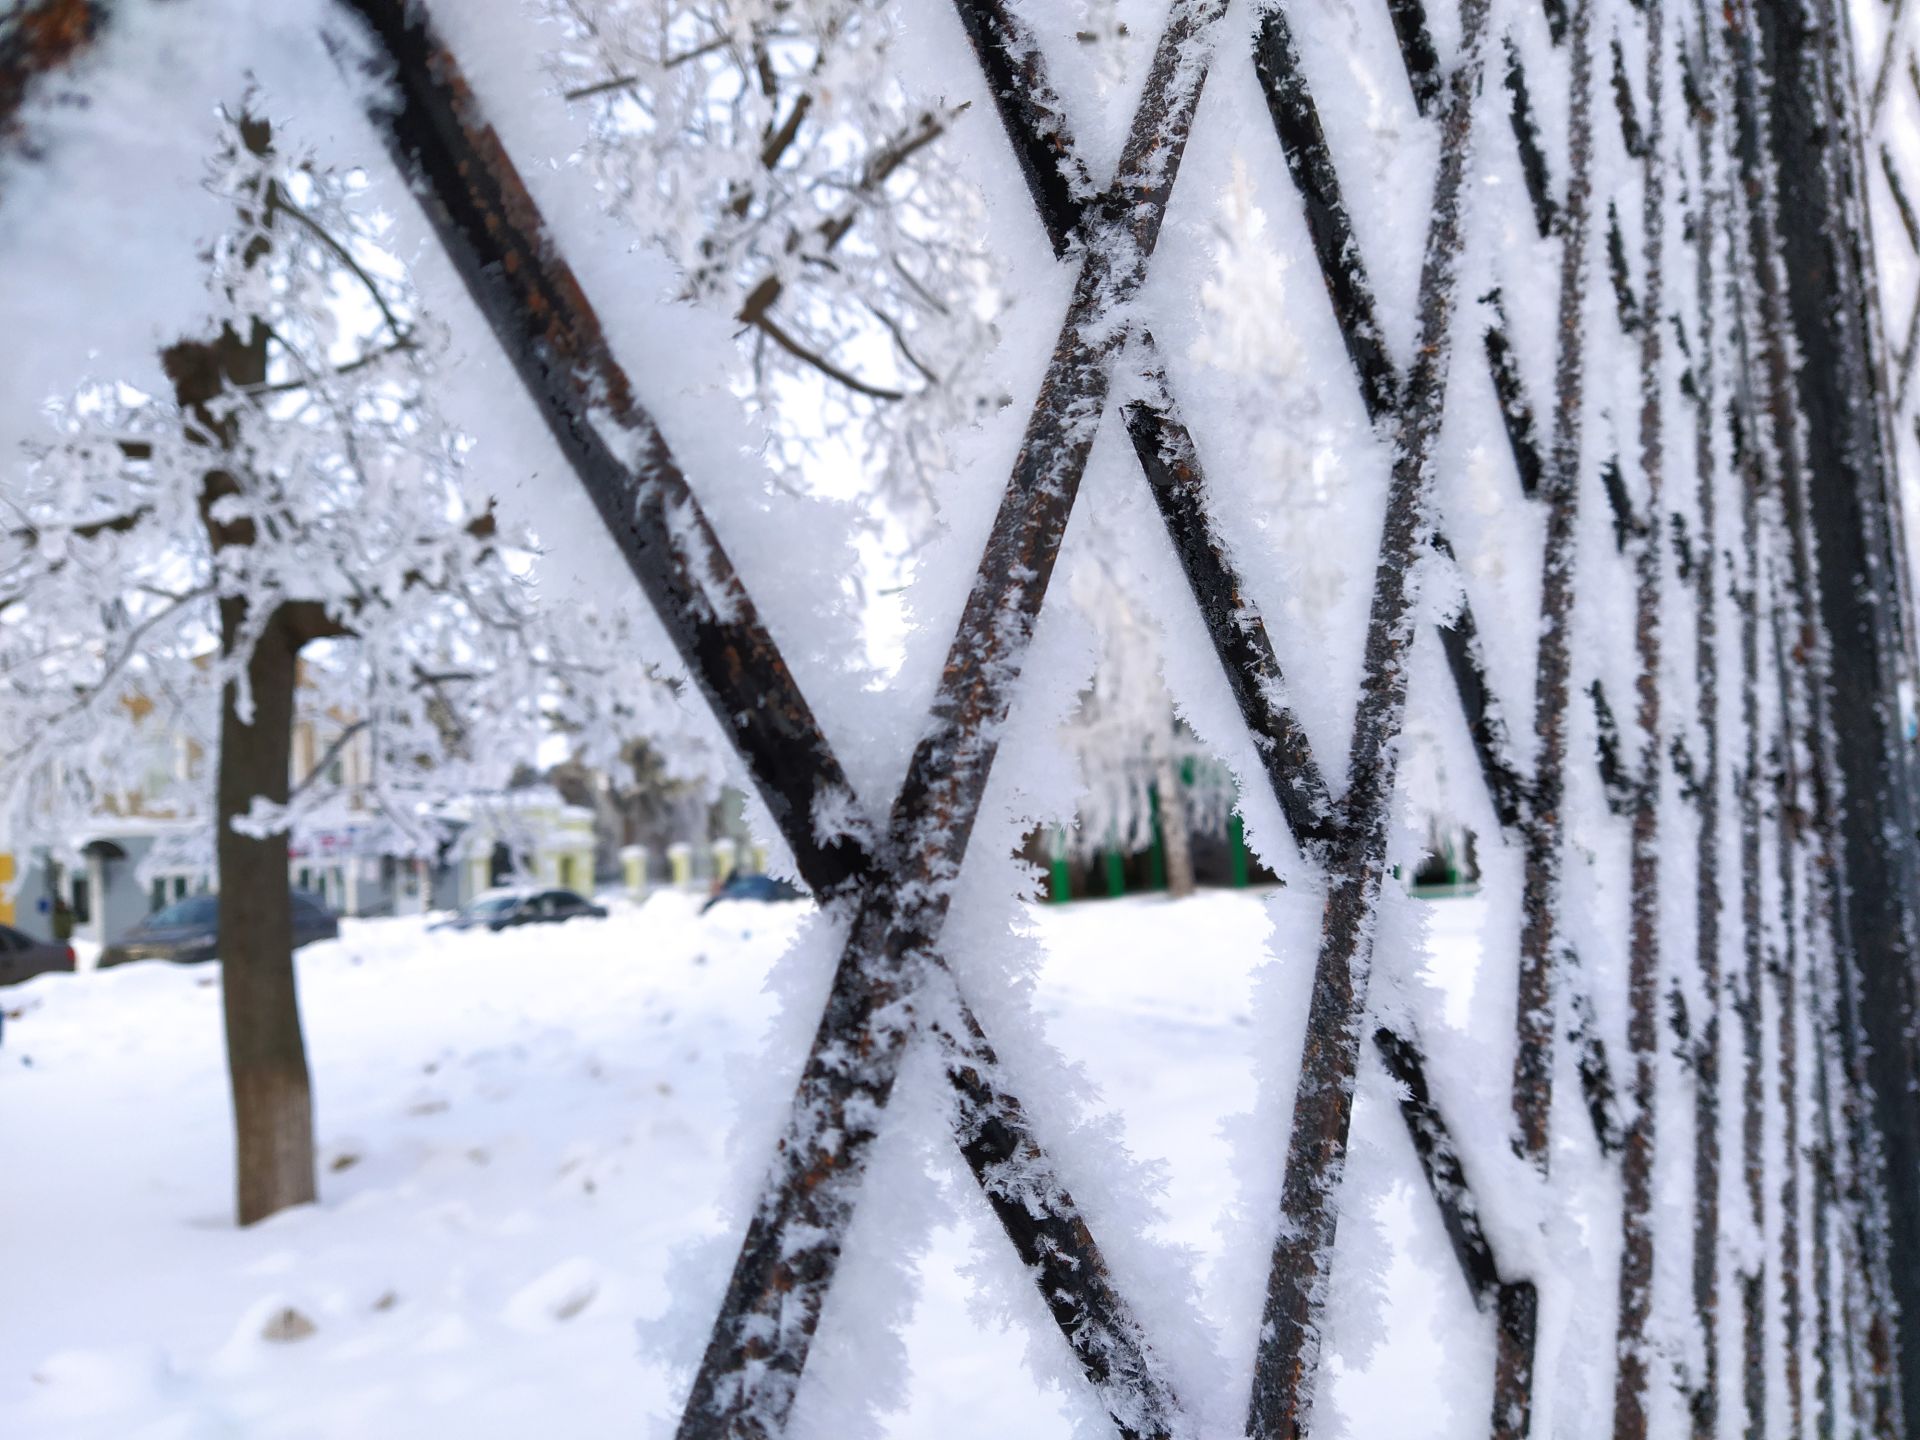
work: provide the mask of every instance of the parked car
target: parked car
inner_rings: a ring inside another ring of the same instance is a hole
[[[43,973],[56,972],[72,972],[75,968],[75,953],[73,947],[65,942],[41,941],[10,927],[0,925],[0,985],[8,985],[21,982]]]
[[[162,959],[182,964],[216,958],[218,950],[219,896],[211,893],[186,897],[146,917],[125,934],[120,941],[102,951],[99,964],[103,967],[144,959]],[[317,896],[301,890],[292,891],[292,942],[294,950],[316,941],[337,938],[339,931],[338,919]]]
[[[702,907],[702,914],[723,901],[773,902],[807,898],[806,893],[788,882],[764,874],[734,872],[718,887]]]
[[[508,888],[485,891],[454,916],[429,926],[433,930],[466,930],[484,928],[493,931],[530,924],[559,923],[580,918],[606,918],[607,910],[571,891],[561,889]]]

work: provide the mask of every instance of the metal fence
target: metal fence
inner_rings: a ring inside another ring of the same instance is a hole
[[[1915,1434],[1902,1405],[1920,1389],[1920,1192],[1920,1112],[1912,1031],[1916,874],[1911,718],[1915,661],[1895,466],[1920,459],[1913,377],[1920,294],[1884,295],[1869,239],[1870,208],[1920,250],[1914,189],[1881,129],[1920,98],[1911,27],[1891,0],[1876,54],[1857,56],[1850,17],[1835,1],[1543,0],[1538,6],[1465,0],[1437,27],[1420,0],[1382,0],[1403,78],[1434,139],[1411,366],[1390,355],[1365,254],[1288,3],[1260,5],[1230,31],[1225,0],[1174,0],[1114,174],[1094,174],[1023,10],[1010,0],[954,0],[1042,226],[1076,283],[918,745],[882,832],[822,840],[809,819],[816,797],[853,788],[662,434],[629,381],[532,197],[419,0],[355,0],[394,86],[373,116],[495,335],[746,764],[810,887],[847,916],[845,951],[678,1431],[687,1440],[784,1430],[906,1048],[928,1028],[956,1097],[954,1142],[1120,1435],[1189,1434],[1192,1415],[941,954],[941,930],[1115,369],[1138,370],[1121,418],[1282,816],[1327,885],[1246,1426],[1260,1437],[1304,1434],[1328,1295],[1356,1079],[1367,1046],[1399,1085],[1405,1127],[1466,1284],[1495,1339],[1488,1432],[1524,1436],[1533,1412],[1539,1259],[1498,1252],[1500,1193],[1478,1191],[1419,1033],[1369,1021],[1368,988],[1414,649],[1438,644],[1494,816],[1521,875],[1510,1089],[1512,1150],[1550,1193],[1557,1125],[1587,1124],[1619,1190],[1617,1349],[1611,1358],[1614,1434],[1764,1432]],[[1348,359],[1361,405],[1387,449],[1384,516],[1345,776],[1327,775],[1286,702],[1286,676],[1208,499],[1207,436],[1190,433],[1152,338],[1132,325],[1209,68],[1252,66]],[[1540,515],[1539,613],[1475,610],[1472,579],[1445,624],[1425,626],[1410,575],[1424,555],[1453,556],[1437,444],[1449,417],[1477,405],[1509,446],[1511,499]],[[1598,824],[1624,835],[1626,992],[1602,1007],[1565,916],[1568,851]],[[1525,275],[1466,296],[1463,274],[1502,274],[1461,218],[1474,155],[1499,149],[1521,181],[1502,202],[1558,256],[1552,304]],[[58,61],[93,7],[62,4],[0,64],[0,110],[34,66]],[[1657,1260],[1690,1275],[1689,1344],[1666,1344],[1651,1326]],[[1501,695],[1486,658],[1493,635],[1533,650],[1532,694]],[[1576,636],[1591,609],[1631,619],[1605,668]],[[1690,1215],[1655,1204],[1655,1159],[1689,1173]],[[1625,374],[1638,402],[1624,427],[1600,418]],[[1608,693],[1600,669],[1632,675],[1630,693]],[[1612,554],[1582,539],[1603,513]],[[913,1006],[917,986],[953,1001]]]

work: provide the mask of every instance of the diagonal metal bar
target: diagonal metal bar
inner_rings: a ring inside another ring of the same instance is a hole
[[[1423,0],[1385,0],[1417,110],[1423,116],[1428,116],[1444,94],[1438,57],[1427,22]]]
[[[1329,300],[1370,419],[1380,427],[1392,423],[1401,383],[1397,368],[1380,340],[1374,296],[1365,261],[1353,235],[1338,180],[1296,48],[1281,10],[1269,11],[1257,41],[1257,69],[1286,162],[1300,194]],[[1513,761],[1513,746],[1487,676],[1477,623],[1464,593],[1454,618],[1440,627],[1442,646],[1495,813],[1504,825],[1519,825],[1529,813],[1530,784]],[[1503,329],[1496,325],[1483,344],[1524,489],[1539,468],[1525,463],[1522,437],[1532,433]],[[1449,559],[1454,553],[1443,532],[1435,531],[1433,546]]]
[[[439,234],[575,468],[603,500],[615,537],[723,723],[729,725],[808,882],[823,895],[882,878],[861,835],[824,844],[797,802],[783,805],[769,774],[851,794],[851,788],[652,421],[637,404],[588,304],[448,52],[434,39],[422,13],[371,3],[362,7],[394,68],[395,99],[375,116]],[[1087,1374],[1103,1390],[1125,1433],[1162,1434],[1172,1405],[1135,1318],[1114,1289],[1103,1259],[1056,1168],[1034,1140],[1022,1108],[1000,1080],[997,1059],[962,1001],[956,1027],[937,1026],[959,1105],[957,1141]],[[649,468],[624,471],[595,428],[580,421],[609,397],[620,397],[624,408],[610,414]],[[1004,1177],[1013,1159],[1034,1188],[1013,1194]],[[646,486],[666,488],[648,500]]]
[[[855,916],[842,967],[858,982],[830,1004],[801,1077],[772,1177],[753,1218],[681,1425],[681,1437],[778,1434],[784,1429],[869,1157],[912,1027],[910,997],[944,921],[1039,610],[1109,389],[1115,360],[1129,333],[1128,308],[1150,264],[1208,65],[1213,30],[1226,0],[1178,0],[1167,22],[1112,185],[1091,217],[1080,276],[951,649],[932,713],[890,817],[886,847],[896,883],[868,892]],[[1155,1377],[1127,1376],[1135,1387]]]
[[[1463,592],[1454,617],[1436,627],[1493,812],[1501,825],[1511,830],[1522,826],[1531,806],[1530,784],[1517,765],[1503,710],[1491,689],[1475,614]],[[1437,530],[1433,542],[1436,551],[1452,562],[1455,558],[1450,542]]]
[[[1401,394],[1398,376],[1378,321],[1375,303],[1317,107],[1308,88],[1296,46],[1283,9],[1276,5],[1263,10],[1253,50],[1256,70],[1290,174],[1301,197],[1306,222],[1369,418],[1377,425],[1391,424],[1398,410]]]
[[[1332,841],[1333,802],[1303,729],[1284,701],[1285,683],[1264,623],[1234,569],[1224,538],[1215,531],[1205,505],[1205,484],[1192,438],[1178,415],[1161,366],[1149,350],[1149,367],[1143,378],[1149,394],[1124,406],[1123,416],[1137,455],[1244,721],[1254,738],[1270,785],[1295,838],[1303,848],[1323,847]]]
[[[778,827],[803,837],[795,856],[824,899],[845,891],[870,865],[866,842],[855,836],[815,839],[811,818],[816,802],[852,788],[657,425],[637,400],[587,297],[558,251],[543,218],[449,51],[439,41],[422,10],[397,0],[349,0],[377,41],[382,77],[392,84],[371,115],[400,168],[425,202],[436,233],[707,700],[739,750]]]
[[[1532,410],[1513,346],[1501,292],[1496,289],[1485,298],[1494,317],[1482,338],[1502,418],[1522,490],[1530,498],[1538,493],[1545,467]]]
[[[1415,557],[1431,543],[1432,452],[1444,408],[1459,253],[1464,242],[1461,193],[1472,136],[1473,104],[1484,66],[1486,0],[1469,0],[1462,6],[1462,56],[1448,80],[1439,160],[1419,287],[1419,345],[1399,410],[1399,443],[1391,475],[1367,633],[1361,693],[1355,716],[1339,846],[1308,1003],[1308,1020],[1282,1187],[1281,1221],[1273,1252],[1247,1425],[1253,1435],[1291,1437],[1304,1433],[1317,1350],[1317,1327],[1331,1268],[1371,955],[1371,940],[1384,873],[1389,815],[1396,771],[1395,738],[1402,719],[1408,683],[1407,658],[1415,631],[1409,572]],[[1277,9],[1264,13],[1256,46],[1256,65],[1273,54],[1274,31],[1285,26]]]
[[[1206,486],[1193,439],[1182,421],[1149,337],[1144,337],[1146,394],[1122,410],[1130,436],[1248,729],[1256,739],[1276,799],[1300,844],[1326,858],[1328,802],[1324,783],[1305,736],[1284,703],[1285,685],[1259,613],[1233,570],[1225,541],[1213,528],[1205,504]],[[1417,1045],[1382,1028],[1373,1038],[1390,1069],[1416,1092],[1402,1114],[1448,1233],[1478,1238],[1456,1249],[1468,1287],[1482,1305],[1492,1300],[1499,1330],[1492,1432],[1497,1437],[1525,1435],[1529,1419],[1536,1298],[1530,1283],[1502,1284],[1443,1119],[1428,1093]],[[1038,167],[1083,175],[1067,118],[1052,95],[1033,35],[1004,7],[959,0],[968,28],[1015,151],[1041,158]],[[1033,185],[1034,203],[1059,252],[1066,252],[1078,221],[1076,210]],[[1483,705],[1482,713],[1497,722],[1497,712]],[[1518,796],[1516,776],[1505,793]],[[1504,748],[1503,729],[1494,738]]]
[[[1540,238],[1545,239],[1551,235],[1557,222],[1558,213],[1526,74],[1517,44],[1509,33],[1504,39],[1507,62],[1503,82],[1508,93],[1510,122],[1518,150],[1524,182],[1528,192]]]
[[[1206,511],[1203,485],[1160,483],[1192,464],[1192,445],[1183,428],[1166,424],[1175,407],[1163,368],[1149,360],[1147,383],[1163,397],[1128,408],[1128,429],[1208,627],[1271,774],[1283,760],[1288,767],[1275,792],[1300,845],[1314,846],[1330,834],[1325,782],[1295,737],[1299,728],[1284,706],[1247,708],[1255,690],[1283,694],[1269,642],[1251,612],[1225,546]],[[957,0],[957,7],[1029,186],[1035,208],[1057,253],[1065,254],[1073,243],[1091,185],[1062,102],[1048,77],[1038,38],[1003,0]],[[1297,56],[1282,16],[1276,34],[1263,43],[1264,75],[1285,90],[1269,107],[1287,117],[1280,134],[1291,172],[1316,186],[1314,241],[1343,337],[1373,420],[1383,424],[1391,409],[1375,409],[1374,398],[1398,394],[1399,375],[1377,336],[1371,287],[1351,229],[1312,98],[1299,72]],[[1511,742],[1486,676],[1474,613],[1463,597],[1459,613],[1441,628],[1441,641],[1496,814],[1504,825],[1520,823],[1527,784],[1513,763]],[[1504,370],[1495,334],[1488,333],[1488,358],[1513,440],[1524,487],[1531,472],[1521,458],[1518,426],[1531,430],[1508,350]],[[1435,536],[1435,547],[1452,555],[1444,536]]]
[[[1048,74],[1044,53],[1035,34],[1007,0],[957,0],[955,5],[1028,186],[1033,203],[1057,255],[1065,256],[1076,238],[1088,207],[1100,192],[1079,151],[1065,107]]]
[[[1299,846],[1311,849],[1330,841],[1335,808],[1302,729],[1285,702],[1285,683],[1267,633],[1207,508],[1205,484],[1191,438],[1180,418],[1150,336],[1141,336],[1149,397],[1124,406],[1123,416],[1137,455],[1244,719],[1255,738],[1277,800]],[[1086,217],[1082,197],[1091,189],[1070,120],[1048,76],[1037,36],[1003,0],[956,0],[956,5],[1013,148],[1027,177],[1035,209],[1058,255],[1068,254]]]
[[[1537,1291],[1529,1281],[1504,1282],[1465,1173],[1464,1163],[1430,1091],[1425,1060],[1417,1040],[1386,1027],[1378,1027],[1372,1038],[1386,1070],[1403,1088],[1400,1106],[1418,1161],[1441,1212],[1442,1223],[1477,1307],[1495,1312],[1497,1359],[1490,1431],[1491,1440],[1518,1440],[1528,1434],[1532,1399],[1532,1373],[1537,1321]]]
[[[1490,687],[1473,609],[1463,594],[1456,617],[1439,627],[1443,648],[1492,807],[1501,824],[1515,834],[1526,853],[1529,877],[1539,874],[1552,850],[1552,838],[1541,830],[1542,815],[1529,778],[1517,766],[1504,715]],[[1367,344],[1359,333],[1373,324],[1374,305],[1364,260],[1339,221],[1315,230],[1317,255],[1337,323],[1343,334],[1364,402],[1398,384],[1389,356]],[[1291,173],[1309,178],[1317,193],[1301,195],[1308,207],[1345,217],[1336,174],[1318,136],[1317,109],[1301,78],[1290,38],[1280,36],[1267,47],[1272,61],[1262,78],[1287,87],[1284,96],[1269,101]],[[1532,421],[1515,373],[1506,369],[1512,354],[1495,291],[1495,322],[1482,338],[1524,490],[1546,470],[1532,439]],[[1590,1025],[1576,1033],[1578,1070],[1601,1148],[1609,1152],[1619,1149],[1620,1135],[1604,1044]],[[1550,960],[1530,956],[1529,940],[1543,957],[1555,946],[1550,933],[1523,932],[1523,969],[1543,977]],[[1435,530],[1433,548],[1451,559],[1454,553],[1444,534]],[[1509,44],[1509,72],[1525,90],[1517,54]],[[1551,1016],[1543,1010],[1536,1017],[1541,1034],[1550,1033]]]

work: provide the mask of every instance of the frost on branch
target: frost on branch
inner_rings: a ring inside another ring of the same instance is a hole
[[[822,464],[871,476],[879,499],[915,529],[932,515],[931,479],[948,464],[947,437],[1003,400],[984,372],[995,300],[978,196],[940,157],[939,141],[960,111],[904,85],[892,52],[898,13],[879,0],[723,0],[543,0],[559,34],[549,62],[557,83],[586,121],[585,150],[608,206],[672,256],[693,302],[722,308],[740,323],[745,365],[736,381],[772,423],[778,466],[793,484],[817,483]]]
[[[64,846],[87,820],[142,798],[181,815],[208,814],[220,692],[231,682],[247,720],[246,663],[269,625],[289,624],[300,647],[298,710],[363,747],[369,761],[346,796],[320,763],[280,802],[257,801],[241,825],[251,835],[296,828],[304,817],[340,803],[386,818],[401,849],[430,850],[439,838],[425,814],[435,798],[497,787],[557,729],[603,764],[637,735],[688,737],[677,698],[639,662],[631,614],[586,609],[561,623],[538,603],[534,545],[498,522],[469,441],[438,418],[432,392],[442,380],[444,336],[420,307],[354,172],[331,170],[276,143],[269,126],[246,112],[228,116],[206,182],[236,218],[207,251],[208,337],[170,345],[164,357],[177,394],[162,397],[96,379],[47,406],[52,436],[12,465],[0,519],[0,660],[13,724],[0,747],[0,798],[24,838]],[[690,778],[710,778],[715,766],[700,745],[670,744]]]

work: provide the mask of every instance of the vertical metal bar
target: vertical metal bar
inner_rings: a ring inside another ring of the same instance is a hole
[[[1559,896],[1566,757],[1575,530],[1583,450],[1585,351],[1584,315],[1592,193],[1592,0],[1573,0],[1570,29],[1569,180],[1560,222],[1562,247],[1555,419],[1551,463],[1543,489],[1548,508],[1542,582],[1542,630],[1536,674],[1534,806],[1525,835],[1525,879],[1516,1020],[1517,1041],[1512,1090],[1516,1151],[1544,1174],[1548,1165],[1554,1030],[1552,970]]]
[[[1779,953],[1771,958],[1776,1004],[1776,1092],[1782,1115],[1783,1168],[1779,1180],[1779,1283],[1782,1295],[1782,1347],[1789,1398],[1788,1425],[1790,1435],[1803,1435],[1804,1417],[1802,1350],[1803,1314],[1800,1258],[1801,1170],[1798,1059],[1800,933],[1802,900],[1797,881],[1804,816],[1795,716],[1800,698],[1781,629],[1780,606],[1773,607],[1773,651],[1781,717],[1778,739],[1781,771],[1776,802],[1776,859],[1782,941]]]
[[[1742,461],[1741,709],[1744,753],[1736,787],[1740,804],[1743,970],[1734,1008],[1740,1023],[1742,1059],[1742,1171],[1749,1221],[1755,1233],[1764,1235],[1761,1027],[1760,1011],[1764,962],[1761,869],[1759,657],[1759,607],[1761,596],[1758,507],[1759,465],[1749,433]],[[1744,1396],[1747,1440],[1765,1440],[1764,1258],[1739,1275],[1742,1295]]]
[[[1647,120],[1642,156],[1645,322],[1639,330],[1641,375],[1640,458],[1647,489],[1643,530],[1633,555],[1636,584],[1636,721],[1640,736],[1631,824],[1629,900],[1628,1048],[1632,1069],[1630,1117],[1622,1153],[1622,1231],[1614,1420],[1615,1440],[1646,1440],[1650,1358],[1647,1328],[1651,1313],[1655,1252],[1652,1187],[1656,1137],[1659,1053],[1660,907],[1660,823],[1663,767],[1661,715],[1664,410],[1663,336],[1665,207],[1664,0],[1646,0]],[[1615,40],[1616,71],[1624,91],[1624,59]]]
[[[1720,842],[1722,768],[1719,704],[1719,470],[1715,441],[1720,395],[1716,362],[1719,337],[1715,248],[1721,236],[1717,112],[1721,99],[1721,57],[1704,0],[1696,0],[1695,21],[1699,61],[1698,92],[1691,114],[1696,139],[1699,188],[1693,234],[1696,259],[1697,340],[1695,430],[1697,548],[1694,563],[1696,722],[1704,743],[1697,784],[1699,821],[1696,855],[1696,963],[1706,1011],[1695,1057],[1694,1213],[1691,1294],[1702,1346],[1701,1372],[1691,1400],[1692,1440],[1715,1440],[1719,1429],[1720,1079],[1722,1009]]]
[[[1748,1],[1734,10],[1742,158],[1756,184],[1750,229],[1766,335],[1769,406],[1782,459],[1781,488],[1795,603],[1794,659],[1808,676],[1814,809],[1829,849],[1838,949],[1867,1003],[1857,1011],[1867,1044],[1859,1046],[1874,1111],[1873,1135],[1860,1149],[1866,1286],[1879,1331],[1920,1310],[1920,1100],[1915,1090],[1914,895],[1920,880],[1913,764],[1899,732],[1896,685],[1913,666],[1902,611],[1906,561],[1891,546],[1883,399],[1871,358],[1857,199],[1859,158],[1849,109],[1853,93],[1834,84],[1835,11],[1821,2],[1755,6]],[[1920,1346],[1893,1343],[1899,1367],[1876,1376],[1874,1428],[1883,1435],[1900,1432],[1904,1393],[1920,1382]]]

